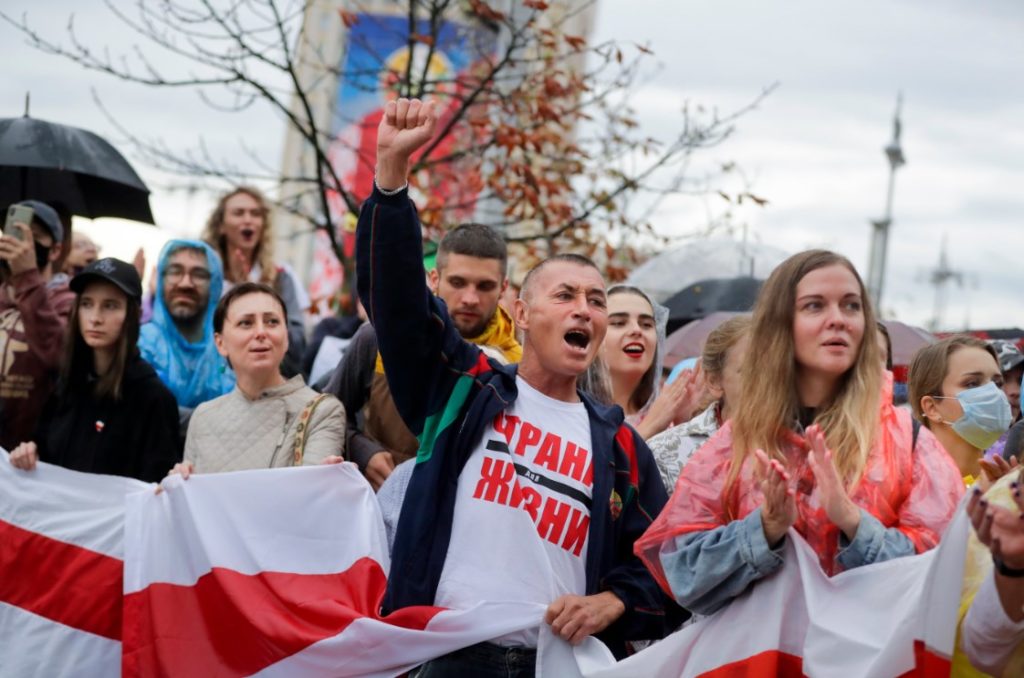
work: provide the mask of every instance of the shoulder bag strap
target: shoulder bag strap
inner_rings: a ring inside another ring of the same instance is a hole
[[[322,392],[308,402],[300,414],[298,419],[298,423],[293,446],[293,466],[302,466],[304,455],[304,451],[309,432],[309,423],[317,406],[331,395]]]

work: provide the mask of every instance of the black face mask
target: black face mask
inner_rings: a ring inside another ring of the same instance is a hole
[[[51,248],[41,245],[38,241],[34,243],[37,268],[40,272],[44,269],[49,261],[49,257]]]

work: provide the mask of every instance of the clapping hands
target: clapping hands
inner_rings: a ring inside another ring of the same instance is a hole
[[[770,459],[764,450],[758,448],[755,452],[755,457],[760,463],[763,473],[761,488],[765,501],[761,509],[761,519],[765,537],[770,547],[774,547],[784,536],[789,527],[796,521],[797,513],[794,490],[789,486],[790,475],[778,460]]]
[[[851,540],[856,536],[860,521],[860,510],[850,497],[821,429],[818,425],[813,425],[807,429],[805,437],[808,445],[808,463],[815,477],[819,500],[828,518]],[[797,516],[794,490],[790,486],[790,475],[778,460],[771,459],[764,451],[759,449],[754,453],[763,470],[764,477],[760,485],[766,501],[762,507],[762,522],[766,538],[771,546],[776,544],[795,521]]]
[[[652,404],[643,420],[637,427],[637,431],[645,440],[663,431],[671,425],[687,422],[698,414],[707,397],[707,384],[699,364],[696,369],[683,371],[672,383],[663,388]]]
[[[814,474],[821,504],[829,519],[842,530],[847,539],[852,540],[856,535],[860,520],[860,510],[850,498],[845,486],[845,482],[838,471],[832,452],[827,446],[824,433],[816,423],[807,429],[805,437],[809,446],[808,457],[809,464]]]

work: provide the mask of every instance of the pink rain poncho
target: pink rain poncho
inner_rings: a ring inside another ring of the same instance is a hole
[[[863,474],[850,496],[854,503],[878,519],[886,528],[896,528],[910,539],[919,553],[936,546],[965,489],[956,466],[931,432],[922,427],[912,451],[912,424],[909,412],[892,407],[890,380],[881,397],[880,428]],[[635,551],[667,592],[671,593],[658,555],[662,545],[682,535],[714,529],[745,517],[764,503],[752,458],[747,459],[727,500],[722,494],[732,457],[732,424],[727,422],[688,462],[679,477],[670,501],[648,530],[635,544]],[[807,459],[807,445],[804,438],[790,431],[781,447],[795,488],[798,516],[794,527],[817,553],[823,570],[831,576],[842,569],[836,561],[840,531],[828,518],[820,504],[815,478]]]

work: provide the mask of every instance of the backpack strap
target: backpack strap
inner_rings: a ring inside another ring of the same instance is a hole
[[[295,436],[293,448],[293,466],[301,466],[303,462],[305,446],[309,435],[309,424],[314,412],[319,404],[331,396],[326,393],[320,393],[308,402],[299,415],[298,420],[298,424]]]

